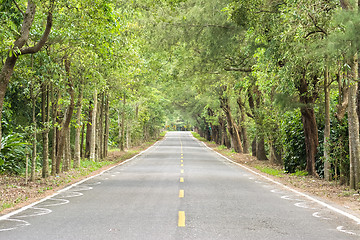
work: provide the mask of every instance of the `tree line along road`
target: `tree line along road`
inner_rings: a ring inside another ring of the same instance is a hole
[[[0,218],[0,239],[8,240],[37,239],[198,239],[360,239],[360,227],[355,221],[309,199],[263,178],[226,160],[207,148],[203,144],[192,137],[190,132],[169,132],[164,139],[143,153],[127,162],[89,179],[74,185],[46,199]]]

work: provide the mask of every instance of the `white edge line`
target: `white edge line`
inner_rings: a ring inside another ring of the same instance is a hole
[[[109,171],[114,168],[124,164],[136,158],[146,152],[152,148],[160,142],[164,141],[167,138],[165,137],[160,141],[158,141],[143,151],[139,153],[131,158],[124,161],[97,174],[84,179],[71,185],[60,190],[55,193],[40,200],[36,202],[30,204],[26,206],[2,216],[0,216],[0,221],[8,219],[12,216],[24,211],[32,207],[49,199],[57,195],[70,189],[75,186],[79,185],[91,179],[101,175],[106,172]]]
[[[360,224],[360,218],[357,217],[349,213],[330,205],[317,199],[306,194],[289,187],[283,184],[263,175],[245,166],[230,159],[215,151],[209,147],[203,142],[202,142],[204,146],[217,154],[228,161],[241,167],[252,173],[265,179],[286,189],[302,196],[327,208],[344,216],[355,221],[358,224]],[[202,141],[197,140],[200,142]]]

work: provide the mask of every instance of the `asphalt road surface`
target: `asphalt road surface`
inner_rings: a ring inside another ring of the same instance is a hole
[[[163,141],[159,142],[139,156],[98,176],[94,177],[19,211],[0,218],[0,240],[43,239],[125,239],[154,239],[158,240],[179,239],[277,239],[317,239],[360,239],[360,225],[351,219],[307,198],[263,178],[221,157],[193,138],[189,132],[169,132]]]

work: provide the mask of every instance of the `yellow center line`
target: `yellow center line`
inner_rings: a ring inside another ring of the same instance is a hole
[[[179,198],[184,198],[184,190],[179,190]]]
[[[178,216],[178,227],[185,227],[185,212],[183,211],[179,211]]]
[[[185,166],[183,165],[185,164],[181,164],[181,167]]]
[[[181,160],[181,163],[183,163],[183,160]]]
[[[184,173],[184,169],[181,169],[181,173]]]
[[[180,182],[184,182],[184,178],[182,177],[180,177]]]
[[[180,157],[183,159],[183,156]]]

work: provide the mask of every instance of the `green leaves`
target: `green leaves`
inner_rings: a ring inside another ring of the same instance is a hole
[[[10,134],[5,137],[2,138],[2,148],[0,152],[0,173],[4,172],[13,173],[20,173],[24,164],[25,157],[27,153],[26,145],[30,145],[24,141],[22,135],[15,133],[14,134]]]

